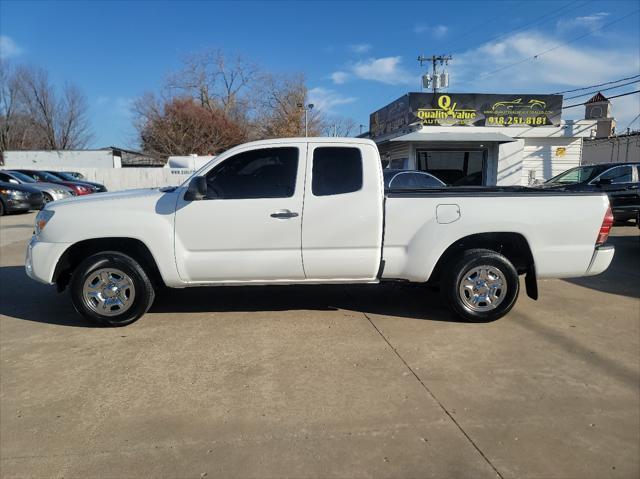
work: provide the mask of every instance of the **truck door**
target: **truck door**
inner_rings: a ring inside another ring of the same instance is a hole
[[[380,161],[377,149],[372,145],[342,143],[338,144],[315,143],[311,142],[308,147],[307,172],[302,230],[303,264],[307,280],[375,280],[380,266],[382,241],[383,205],[383,191]]]
[[[287,280],[304,280],[301,253],[301,229],[306,159],[306,144],[302,142],[259,148],[248,148],[222,160],[206,173],[208,193],[204,200],[186,201],[182,195],[178,201],[175,219],[175,238],[176,262],[180,276],[188,282],[237,282]]]

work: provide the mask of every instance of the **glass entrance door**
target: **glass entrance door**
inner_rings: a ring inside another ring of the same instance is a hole
[[[487,149],[466,150],[417,150],[416,155],[416,160],[417,169],[432,174],[447,184],[453,186],[479,186],[485,184],[485,177],[487,158]]]

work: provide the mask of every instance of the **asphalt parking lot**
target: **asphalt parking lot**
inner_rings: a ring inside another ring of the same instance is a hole
[[[541,281],[539,302],[523,296],[509,316],[490,324],[459,323],[442,307],[436,294],[417,287],[256,287],[161,291],[149,315],[127,328],[92,328],[76,315],[66,294],[27,279],[23,269],[24,247],[31,233],[34,214],[2,217],[0,233],[0,477],[275,477],[634,478],[640,475],[640,237],[635,227],[615,227],[610,242],[618,248],[612,267],[600,277]]]

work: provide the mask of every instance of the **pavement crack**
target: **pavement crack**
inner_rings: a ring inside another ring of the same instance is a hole
[[[411,367],[394,346],[390,342],[387,338],[371,319],[367,313],[363,313],[364,317],[368,320],[371,325],[405,366],[408,370],[416,379],[429,395],[438,405],[465,437],[467,440],[486,462],[494,471],[500,479],[504,479],[504,477],[495,466],[453,416]]]

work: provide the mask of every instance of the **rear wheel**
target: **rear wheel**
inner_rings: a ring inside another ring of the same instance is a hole
[[[116,252],[106,252],[93,255],[82,262],[75,270],[71,279],[70,290],[72,301],[76,310],[87,319],[102,325],[121,326],[133,323],[146,313],[151,306],[155,296],[153,287],[146,273],[139,263],[132,258],[124,254]]]
[[[486,322],[495,320],[507,314],[515,304],[519,291],[519,281],[517,272],[509,260],[495,251],[483,249],[465,251],[462,256],[450,262],[442,281],[441,290],[445,299],[453,311],[463,319],[473,322]]]

